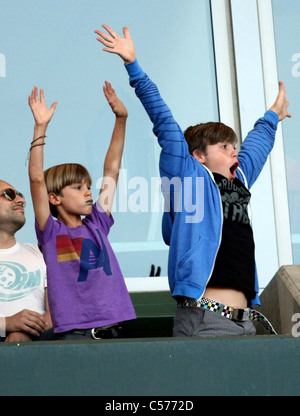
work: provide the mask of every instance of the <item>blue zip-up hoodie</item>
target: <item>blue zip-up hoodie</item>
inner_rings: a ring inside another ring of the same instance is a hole
[[[143,71],[137,61],[125,66],[130,78],[130,84],[135,90],[137,96],[142,103],[154,126],[153,130],[162,149],[160,157],[160,174],[162,178],[162,189],[166,203],[170,208],[169,212],[164,213],[162,225],[163,238],[166,244],[170,246],[168,268],[169,283],[173,297],[183,296],[199,300],[204,293],[213,271],[216,258],[221,242],[223,222],[223,211],[220,193],[211,172],[191,155],[183,132],[174,119],[170,110],[161,97],[158,88]],[[237,178],[249,189],[254,184],[266,162],[269,154],[273,147],[279,119],[276,113],[268,111],[263,118],[259,119],[243,143],[238,158],[240,166],[237,172]],[[260,289],[256,272],[255,286],[256,298],[251,302],[251,306],[260,304],[258,293]],[[181,187],[170,186],[170,181],[175,178],[180,178]],[[193,205],[195,209],[195,214],[191,215]]]

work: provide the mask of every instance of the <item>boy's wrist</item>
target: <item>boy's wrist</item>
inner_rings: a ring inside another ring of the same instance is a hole
[[[45,135],[48,125],[49,124],[35,124],[34,129],[34,136],[40,136]]]
[[[275,109],[270,108],[266,113],[267,116],[269,114],[270,115],[279,122],[279,114],[275,111],[273,110]]]
[[[133,58],[129,60],[125,60],[124,58],[124,62],[125,66],[131,65],[132,64],[136,61],[136,57]]]
[[[128,114],[124,115],[126,114],[122,115],[116,115],[116,120],[126,122],[127,118],[128,118]]]
[[[123,58],[123,60],[126,66],[127,65],[128,65],[132,63],[136,60],[136,56],[134,55],[128,58]]]
[[[34,128],[37,129],[44,129],[46,130],[48,126],[48,123],[37,123],[36,121]]]

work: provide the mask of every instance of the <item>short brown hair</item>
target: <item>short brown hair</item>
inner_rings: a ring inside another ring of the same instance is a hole
[[[62,189],[67,186],[85,181],[91,186],[92,184],[92,180],[90,175],[87,169],[83,166],[79,164],[71,163],[54,166],[48,169],[44,172],[44,176],[48,194],[53,193],[57,195],[62,195]],[[50,206],[51,214],[57,218],[58,213],[56,207],[49,202]]]
[[[206,154],[206,150],[208,145],[213,145],[222,142],[226,142],[236,144],[238,140],[236,135],[234,131],[228,126],[222,123],[218,122],[209,122],[207,123],[203,123],[187,128],[185,132],[184,131],[185,138],[188,144],[190,153],[193,154],[194,151],[197,150],[202,153]]]

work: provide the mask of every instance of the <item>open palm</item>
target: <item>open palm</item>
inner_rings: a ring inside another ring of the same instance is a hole
[[[98,30],[94,32],[100,36],[96,39],[105,46],[103,50],[107,52],[116,54],[120,56],[124,61],[126,65],[135,61],[135,48],[133,40],[131,36],[127,27],[123,28],[124,39],[120,36],[112,29],[106,25],[101,25],[109,34],[103,32]]]
[[[42,88],[40,91],[40,98],[39,96],[37,87],[34,87],[30,96],[29,97],[28,102],[34,117],[35,121],[37,125],[47,125],[53,117],[57,104],[56,102],[52,104],[52,105],[49,110],[48,108],[45,101],[44,92]]]

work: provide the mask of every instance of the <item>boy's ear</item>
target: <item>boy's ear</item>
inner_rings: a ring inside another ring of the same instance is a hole
[[[54,193],[53,194],[52,192],[48,194],[48,198],[50,203],[55,206],[57,206],[61,204],[60,197]]]
[[[206,160],[205,154],[204,154],[198,150],[194,150],[192,155],[194,155],[192,156],[202,164],[205,164]]]

